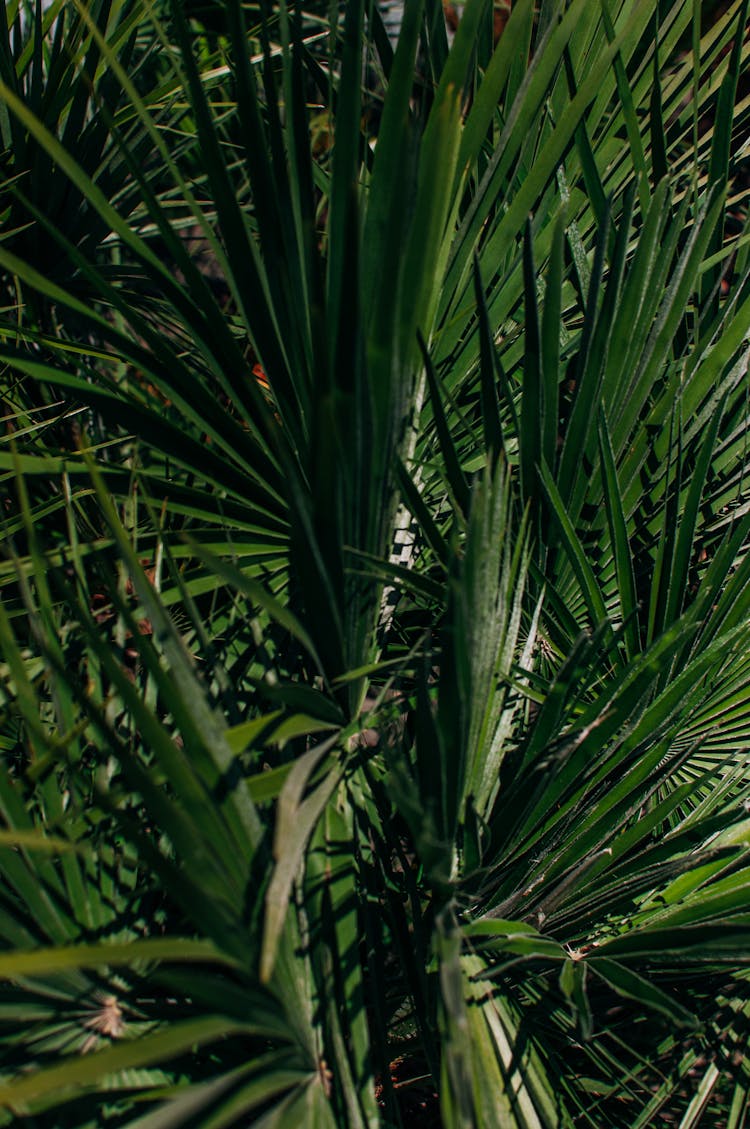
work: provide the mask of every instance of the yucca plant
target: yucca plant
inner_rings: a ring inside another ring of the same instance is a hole
[[[83,210],[73,225],[7,171],[4,196],[32,225],[0,243],[10,302],[2,327],[8,430],[0,450],[6,543],[0,616],[3,766],[0,775],[0,1030],[4,1121],[44,1125],[596,1127],[743,1125],[750,1102],[742,1057],[747,1036],[749,518],[745,497],[749,299],[746,236],[727,238],[727,217],[745,219],[733,185],[749,114],[739,85],[747,55],[747,0],[738,0],[701,35],[700,4],[518,2],[497,44],[490,4],[468,0],[450,46],[441,4],[408,0],[394,52],[379,6],[354,0],[340,10],[226,3],[214,36],[175,3],[139,6],[61,5],[26,27],[35,53],[31,87],[55,51],[55,17],[68,8],[87,47],[70,70],[71,104],[87,106],[79,126],[59,126],[29,95],[20,31],[0,83],[7,121]],[[79,420],[79,443],[62,442],[31,409],[44,396]],[[105,128],[107,163],[90,163],[92,122]],[[42,247],[61,268],[45,274],[30,247]]]

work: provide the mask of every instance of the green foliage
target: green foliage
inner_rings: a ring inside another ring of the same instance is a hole
[[[750,852],[750,519],[747,509],[749,275],[742,156],[748,138],[746,0],[719,14],[685,2],[520,0],[496,45],[489,2],[468,0],[450,46],[440,3],[407,0],[395,51],[386,31],[386,5],[106,3],[59,0],[47,10],[8,2],[0,43],[0,269],[3,273],[0,628],[0,1125],[373,1128],[443,1124],[448,1129],[744,1125],[750,1103],[747,1075]]]

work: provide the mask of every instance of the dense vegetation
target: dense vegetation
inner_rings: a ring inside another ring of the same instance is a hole
[[[406,0],[395,51],[392,12],[364,0],[338,5],[140,0],[55,0],[49,8],[8,0],[0,30],[0,352],[3,429],[0,438],[0,1123],[39,1126],[527,1129],[745,1126],[750,1108],[750,503],[750,231],[746,215],[750,97],[746,81],[748,1],[517,0],[504,33],[487,0],[467,0],[451,44],[438,0]]]

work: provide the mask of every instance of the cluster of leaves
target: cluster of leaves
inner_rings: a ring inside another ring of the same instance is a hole
[[[48,1126],[445,1126],[450,1129],[744,1125],[750,1105],[747,1071],[750,850],[750,505],[747,500],[750,241],[739,184],[750,109],[742,84],[749,0],[737,0],[702,28],[700,2],[518,0],[499,43],[487,0],[467,0],[452,44],[437,0],[406,0],[396,47],[378,4],[354,0],[341,7],[55,0],[49,8],[9,2],[0,35],[0,210],[3,560],[0,564],[0,1122]]]

